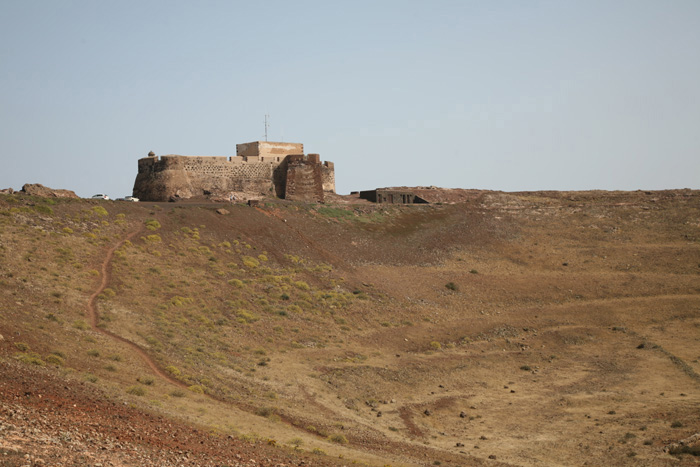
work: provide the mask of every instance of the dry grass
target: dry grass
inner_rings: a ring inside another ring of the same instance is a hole
[[[236,205],[228,217],[198,206],[96,205],[91,201],[59,202],[0,195],[0,302],[8,317],[0,323],[3,351],[31,365],[45,365],[89,381],[129,401],[226,432],[258,433],[262,437],[369,462],[420,463],[427,458],[449,465],[495,457],[515,464],[544,463],[574,465],[583,458],[606,464],[666,463],[659,442],[699,431],[698,344],[700,293],[700,199],[698,193],[484,194],[472,204],[411,207],[314,208],[278,202],[266,213]],[[156,376],[130,347],[92,330],[84,306],[100,280],[105,250],[136,228],[142,232],[118,249],[111,265],[112,279],[98,299],[99,326],[138,345],[169,375],[185,385],[180,388]],[[628,436],[644,427],[644,437]]]

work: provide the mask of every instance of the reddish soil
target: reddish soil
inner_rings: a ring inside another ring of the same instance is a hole
[[[264,441],[245,442],[233,437],[218,435],[208,430],[110,401],[108,397],[89,383],[60,378],[50,371],[32,368],[7,360],[0,360],[0,373],[14,377],[0,379],[0,465],[8,467],[21,466],[219,466],[223,465],[242,466],[342,465],[333,460],[305,457],[292,451],[271,446]]]

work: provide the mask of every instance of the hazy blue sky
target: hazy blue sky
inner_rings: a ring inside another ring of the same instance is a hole
[[[336,163],[337,192],[397,185],[418,185],[505,190],[540,190],[700,188],[700,0],[462,1],[136,1],[0,0],[0,188],[18,188],[29,182],[70,189],[85,197],[103,191],[114,197],[131,194],[139,158],[148,154],[235,155],[235,144],[264,138],[263,115],[271,115],[269,139],[304,143],[306,150]]]

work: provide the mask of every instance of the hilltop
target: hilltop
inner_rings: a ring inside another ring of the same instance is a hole
[[[700,192],[689,190],[642,192],[502,192],[413,188],[429,205],[379,205],[331,195],[325,205],[269,199],[254,207],[239,204],[135,203],[43,198],[20,193],[0,196],[0,414],[0,448],[5,464],[194,465],[531,465],[538,464],[695,465],[697,458],[677,450],[696,451],[700,417]],[[688,438],[688,448],[673,447]]]

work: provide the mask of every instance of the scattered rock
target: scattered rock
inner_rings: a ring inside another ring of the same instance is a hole
[[[461,411],[459,415],[460,418],[466,418],[467,416],[467,414],[463,411]]]
[[[428,409],[427,409],[423,412],[426,416],[430,416],[431,415],[431,411]]]
[[[231,213],[227,210],[223,208],[220,208],[216,210],[217,213],[221,215],[227,215]]]
[[[464,444],[459,442],[457,442],[455,446],[458,447],[464,447]]]
[[[78,199],[79,197],[73,191],[64,189],[54,189],[44,186],[40,184],[25,184],[21,191],[29,195],[42,197],[49,198],[71,198]]]

